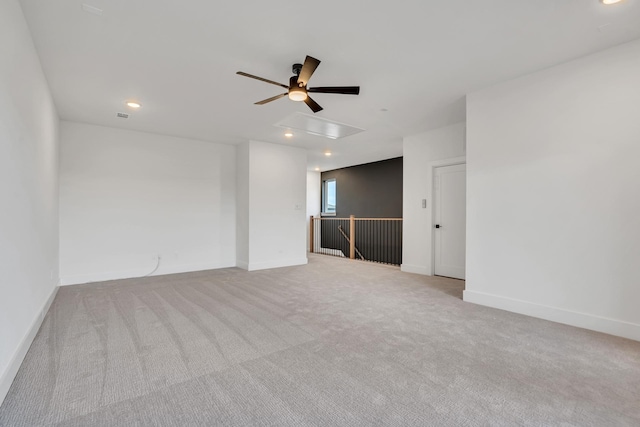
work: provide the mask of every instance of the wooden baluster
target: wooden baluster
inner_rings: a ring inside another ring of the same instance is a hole
[[[350,255],[350,259],[355,259],[355,219],[354,215],[350,215]]]
[[[310,224],[309,231],[310,229],[309,244],[309,252],[312,253],[314,252],[314,218],[313,214],[310,218]]]

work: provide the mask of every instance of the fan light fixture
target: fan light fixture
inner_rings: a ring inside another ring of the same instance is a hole
[[[308,96],[306,90],[302,87],[294,87],[296,86],[289,88],[288,97],[293,101],[304,101],[306,100]]]
[[[299,102],[304,101],[307,106],[315,113],[324,109],[308,95],[308,92],[313,93],[328,93],[337,94],[358,95],[360,90],[359,86],[351,86],[313,87],[307,88],[308,81],[320,63],[318,59],[306,55],[304,64],[295,63],[292,67],[292,71],[294,74],[289,80],[289,85],[284,84],[240,71],[235,74],[237,74],[287,89],[287,92],[256,102],[255,105],[263,105],[287,96],[290,100]]]
[[[618,3],[622,1],[623,0],[599,0],[605,5],[610,5]]]

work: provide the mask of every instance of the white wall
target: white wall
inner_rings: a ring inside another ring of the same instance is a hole
[[[640,122],[638,106],[640,101],[640,40],[468,95],[467,170],[468,175],[467,256],[467,279],[465,300],[640,340]]]
[[[319,216],[321,209],[321,173],[314,171],[307,171],[306,206],[307,237],[307,251],[309,248],[309,241],[310,231],[309,229],[311,216]]]
[[[305,264],[307,263],[306,252],[306,151],[298,148],[256,141],[251,141],[239,146],[239,163],[245,162],[248,166],[238,165],[238,173],[246,176],[238,176],[238,182],[244,186],[248,182],[248,201],[238,202],[239,216],[248,216],[248,259],[238,259],[238,266],[250,270],[255,270]],[[248,213],[239,211],[248,208]]]
[[[58,278],[58,117],[19,3],[14,0],[0,1],[0,187],[2,198],[0,213],[0,258],[2,277],[0,283],[0,405],[4,398],[55,294]]]
[[[235,266],[236,247],[235,224],[235,146],[63,121],[61,127],[60,198],[60,264],[62,285],[141,276],[154,271],[157,254],[161,257],[159,268],[153,275]]]
[[[465,123],[459,123],[454,125],[403,138],[403,250],[402,271],[428,275],[433,275],[433,258],[432,229],[433,202],[432,167],[457,162],[464,162],[465,148]],[[423,209],[422,200],[427,199],[427,206]]]
[[[249,233],[250,205],[250,141],[237,145],[236,156],[237,163],[236,170],[236,232],[236,265],[247,270],[249,261],[249,241],[250,237]]]

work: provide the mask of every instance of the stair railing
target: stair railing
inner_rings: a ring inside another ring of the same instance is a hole
[[[402,218],[357,218],[353,214],[348,218],[324,217],[310,217],[309,252],[317,253],[386,264],[400,265],[402,261]]]

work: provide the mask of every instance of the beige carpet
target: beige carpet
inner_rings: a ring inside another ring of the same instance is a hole
[[[229,269],[61,288],[0,411],[0,426],[62,425],[67,426],[186,426],[190,425],[347,426],[373,425],[470,426],[497,425],[640,426],[640,343],[461,302],[463,282],[402,273],[396,268],[313,255],[308,266],[253,272]]]

